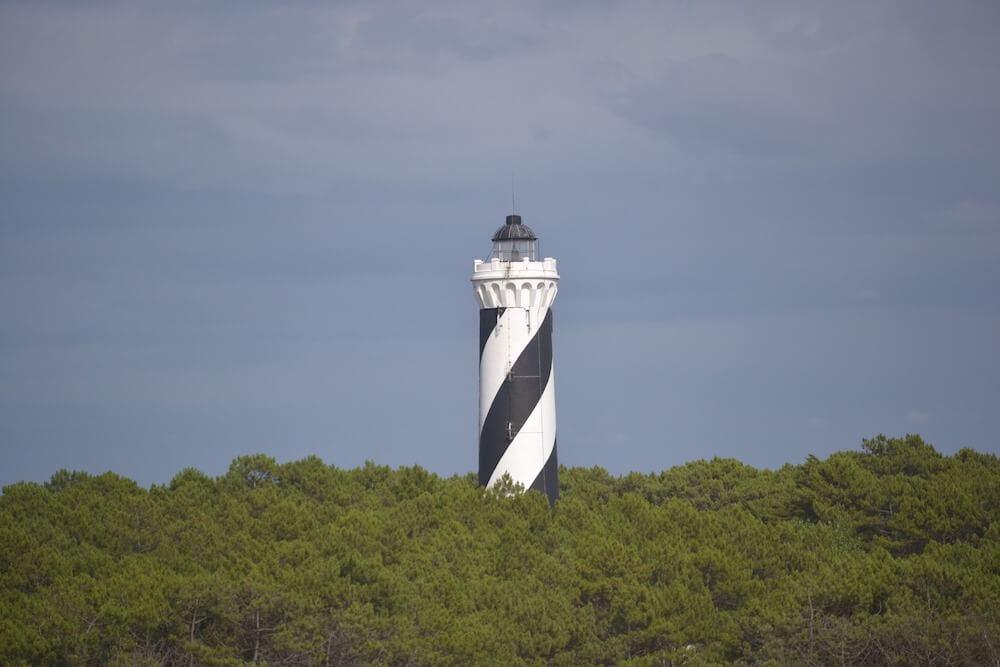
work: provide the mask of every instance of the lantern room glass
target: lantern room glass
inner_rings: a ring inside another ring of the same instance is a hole
[[[537,239],[517,239],[515,240],[498,240],[493,242],[490,259],[499,259],[502,261],[522,261],[527,258],[530,261],[537,261]]]

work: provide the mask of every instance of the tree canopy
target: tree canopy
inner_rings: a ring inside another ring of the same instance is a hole
[[[1000,664],[1000,460],[968,449],[945,457],[916,435],[893,439],[879,435],[859,448],[770,472],[727,459],[693,462],[655,474],[611,475],[599,468],[560,470],[560,499],[553,509],[540,492],[483,491],[472,474],[444,479],[417,466],[392,469],[372,463],[345,471],[313,457],[282,464],[263,454],[237,458],[221,478],[184,468],[168,484],[147,489],[111,472],[99,475],[59,470],[46,484],[20,483],[4,487],[0,503],[0,663],[101,664],[581,664]]]

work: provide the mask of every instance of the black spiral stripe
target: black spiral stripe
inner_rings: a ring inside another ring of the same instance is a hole
[[[484,309],[480,309],[480,327],[479,356],[481,362],[484,349],[489,339],[505,310],[502,306],[498,308]]]
[[[530,488],[540,491],[548,496],[550,504],[554,504],[559,495],[558,480],[558,466],[556,450],[557,448],[557,443],[553,443],[553,447],[549,457],[542,470],[531,485]]]
[[[480,434],[479,461],[479,480],[481,485],[487,485],[503,455],[539,402],[551,376],[552,364],[552,311],[547,309],[543,322],[521,352],[512,367],[510,374],[503,382],[492,401]],[[543,491],[553,503],[558,495],[557,470],[558,466],[554,448],[546,463],[530,487]],[[480,356],[502,313],[503,308],[480,310]]]

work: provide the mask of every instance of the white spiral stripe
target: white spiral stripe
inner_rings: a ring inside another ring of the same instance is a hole
[[[552,452],[556,439],[555,393],[554,384],[554,363],[548,381],[540,399],[533,411],[506,450],[491,475],[487,487],[492,487],[505,473],[509,473],[513,481],[522,484],[528,489],[542,471]]]
[[[507,378],[507,373],[535,335],[546,315],[548,309],[543,307],[527,309],[513,307],[504,311],[484,347],[480,361],[479,422],[479,433],[482,433],[483,426],[496,395]],[[529,316],[532,327],[528,326]]]

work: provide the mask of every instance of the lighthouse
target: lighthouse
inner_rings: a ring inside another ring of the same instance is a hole
[[[556,449],[555,387],[552,349],[553,305],[559,278],[554,258],[538,259],[538,241],[533,231],[522,223],[521,215],[507,215],[505,223],[493,234],[491,256],[485,260],[474,259],[473,290],[480,309],[479,362],[479,483],[489,489],[506,474],[525,487],[543,491],[553,505],[558,496],[558,467]]]

